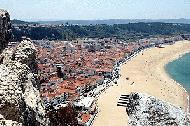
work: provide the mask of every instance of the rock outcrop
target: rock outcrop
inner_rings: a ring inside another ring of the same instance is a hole
[[[44,125],[46,120],[45,120],[44,116],[45,114],[45,110],[41,100],[40,95],[38,88],[39,88],[36,77],[36,71],[37,73],[36,65],[36,61],[35,59],[36,55],[36,51],[35,47],[32,42],[28,40],[24,40],[15,48],[17,49],[5,49],[2,53],[1,55],[2,59],[0,66],[0,114],[4,116],[5,119],[15,121],[22,124],[23,125]]]
[[[128,125],[131,126],[189,126],[190,124],[190,120],[189,114],[185,113],[180,107],[176,107],[166,102],[159,100],[154,97],[145,94],[137,93],[133,93],[131,94],[125,98],[126,108],[127,113],[129,116],[129,121]]]
[[[7,46],[8,42],[10,39],[12,34],[10,33],[12,33],[11,30],[11,26],[9,13],[7,11],[0,9],[0,52]]]
[[[1,114],[0,116],[0,126],[22,126],[22,124],[15,121],[10,120],[6,120]]]
[[[7,11],[1,10],[0,11],[0,67],[0,126],[22,126],[20,125],[27,126],[35,126],[48,125],[45,116],[45,109],[40,97],[39,88],[37,77],[36,49],[31,40],[27,39],[18,44],[16,48],[7,48],[8,42],[11,37],[11,30],[10,17]]]

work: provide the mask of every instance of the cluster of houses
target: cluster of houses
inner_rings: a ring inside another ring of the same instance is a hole
[[[100,93],[102,92],[112,84],[114,84],[109,82],[117,83],[117,79],[119,79],[119,75],[120,65],[121,65],[135,56],[144,49],[157,46],[160,47],[164,44],[172,44],[176,41],[184,39],[180,36],[173,37],[163,38],[158,38],[142,39],[137,42],[126,43],[122,41],[115,38],[106,38],[102,39],[92,38],[94,39],[89,38],[81,39],[70,41],[53,41],[43,40],[35,41],[36,47],[38,50],[38,67],[40,76],[39,77],[41,85],[41,94],[44,100],[46,106],[52,105],[56,108],[63,107],[72,102],[75,107],[79,112],[78,120],[81,125],[87,126],[91,125],[95,116],[97,112],[96,100]]]

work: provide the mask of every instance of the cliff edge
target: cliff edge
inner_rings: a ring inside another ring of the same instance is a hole
[[[47,121],[45,117],[45,111],[44,106],[40,97],[38,81],[37,80],[37,71],[36,54],[36,50],[34,44],[28,39],[23,41],[16,46],[16,48],[5,48],[7,45],[11,35],[10,24],[10,17],[7,11],[1,10],[0,11],[0,52],[1,50],[0,59],[0,125],[15,125],[34,126],[47,125]]]
[[[12,35],[11,28],[10,16],[8,12],[4,10],[0,9],[0,54],[2,50],[7,46],[8,42],[10,39]]]
[[[126,111],[129,117],[129,120],[128,125],[131,126],[189,126],[190,124],[190,117],[189,113],[185,113],[182,109],[164,101],[159,100],[152,96],[146,95],[148,94],[136,93],[131,93],[131,94],[125,97],[125,99],[123,103],[125,103]]]

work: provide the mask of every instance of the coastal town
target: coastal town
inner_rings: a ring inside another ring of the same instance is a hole
[[[46,39],[42,40],[32,40],[37,50],[37,56],[36,54],[37,62],[37,70],[40,90],[40,94],[43,100],[46,109],[52,107],[56,110],[59,110],[61,108],[65,108],[68,106],[72,106],[78,114],[77,119],[79,125],[84,126],[92,126],[95,119],[99,111],[97,101],[101,93],[105,92],[109,87],[114,85],[118,85],[118,80],[121,76],[120,72],[121,66],[132,59],[138,55],[143,55],[143,51],[149,48],[163,48],[167,45],[172,45],[176,43],[174,42],[185,40],[190,40],[190,34],[180,34],[182,35],[168,36],[164,36],[140,39],[136,41],[127,42],[123,40],[119,39],[115,37],[109,38],[80,38],[72,40],[63,41],[59,40],[50,40]],[[15,28],[24,27],[60,27],[56,25],[33,25],[14,25]],[[20,43],[16,42],[9,42],[8,47],[10,48],[14,48]],[[31,39],[23,36],[21,39],[31,41]],[[127,76],[126,80],[131,80]],[[119,103],[125,103],[125,100]]]
[[[177,14],[177,6],[175,11],[171,9],[180,4],[176,3],[158,2],[143,2],[136,4],[126,1],[119,1],[114,2],[106,1],[65,1],[19,1],[15,2],[3,1],[0,6],[0,26],[0,126],[105,126],[190,126],[190,68],[190,19],[186,15],[189,9],[185,8]],[[155,14],[150,12],[155,12],[155,4],[158,8]],[[170,14],[167,12],[175,12],[176,14]],[[153,8],[148,9],[151,5]],[[171,3],[171,7],[167,6]],[[180,15],[183,11],[184,15]]]
[[[143,50],[153,47],[163,48],[165,44],[169,45],[173,44],[177,41],[183,40],[182,36],[174,36],[176,37],[160,38],[142,39],[137,42],[125,43],[124,41],[118,40],[115,38],[109,38],[99,39],[91,38],[79,39],[71,41],[58,41],[38,40],[34,41],[35,44],[38,51],[37,55],[39,79],[41,84],[41,95],[43,98],[46,107],[53,106],[58,109],[60,107],[65,107],[69,104],[73,103],[72,104],[76,109],[79,112],[78,119],[79,124],[86,126],[92,125],[94,119],[98,111],[97,103],[96,103],[98,96],[113,84],[117,84],[117,81],[120,75],[120,65],[130,60],[138,54],[140,53],[143,54]]]

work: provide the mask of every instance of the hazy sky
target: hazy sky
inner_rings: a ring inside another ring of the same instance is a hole
[[[0,0],[0,8],[8,10],[11,15],[11,19],[34,20],[50,20],[71,19],[127,19],[148,19],[181,18],[190,18],[190,0]]]

